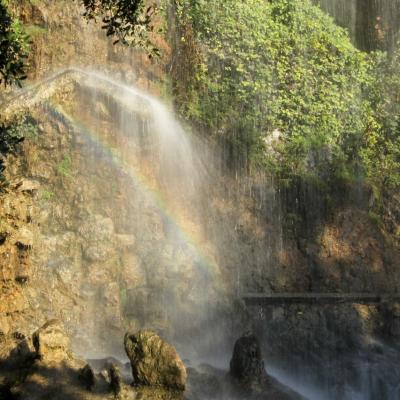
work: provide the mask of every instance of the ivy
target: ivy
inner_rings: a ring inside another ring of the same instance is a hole
[[[369,102],[367,126],[360,151],[368,181],[373,186],[375,194],[385,191],[392,191],[400,188],[400,47],[390,59],[385,53],[376,53],[371,56],[371,62],[370,79],[367,93]]]
[[[0,0],[0,84],[6,85],[15,84],[19,85],[22,80],[26,79],[24,68],[29,49],[29,37],[23,30],[19,21],[11,17],[5,0]]]
[[[307,0],[275,0],[269,3],[262,0],[249,0],[245,2],[234,0],[196,1],[180,0],[182,23],[190,23],[196,35],[196,43],[201,55],[196,72],[186,85],[186,99],[180,105],[183,114],[198,125],[215,134],[224,144],[235,168],[272,168],[283,177],[295,174],[315,174],[323,179],[328,175],[350,176],[359,160],[353,149],[361,141],[360,137],[365,128],[365,115],[366,109],[363,93],[368,71],[367,56],[352,46],[345,30],[337,26],[331,18]],[[279,132],[279,140],[273,140],[274,133]]]

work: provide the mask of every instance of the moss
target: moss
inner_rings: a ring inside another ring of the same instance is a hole
[[[52,191],[45,189],[43,190],[42,190],[40,194],[42,200],[49,201],[55,197],[55,193]]]
[[[72,159],[69,155],[65,155],[62,160],[57,166],[57,171],[61,176],[69,178],[72,176]]]
[[[382,220],[382,216],[379,214],[371,210],[368,214],[371,221],[378,227],[382,226],[383,222]]]
[[[32,38],[34,38],[45,35],[48,31],[47,29],[38,25],[24,25],[24,31]]]

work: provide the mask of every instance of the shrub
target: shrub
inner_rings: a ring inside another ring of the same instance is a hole
[[[307,0],[249,0],[245,2],[237,0],[216,0],[212,2],[201,0],[181,0],[177,8],[178,19],[181,23],[180,33],[188,31],[184,26],[190,25],[194,32],[196,45],[201,58],[194,73],[185,85],[185,103],[180,103],[180,110],[186,117],[205,129],[214,133],[225,145],[231,161],[236,168],[270,167],[281,175],[306,174],[350,176],[354,165],[358,160],[355,150],[365,128],[365,104],[363,96],[363,87],[367,80],[368,65],[366,56],[352,45],[345,30],[337,26],[331,18]],[[182,52],[188,47],[186,36],[177,39]],[[184,74],[177,66],[175,75],[177,79]],[[279,132],[279,141],[271,140],[274,133]],[[186,68],[184,61],[181,69]]]

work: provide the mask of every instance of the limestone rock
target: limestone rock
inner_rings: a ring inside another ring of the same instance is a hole
[[[259,343],[256,337],[251,333],[247,333],[237,340],[234,346],[233,354],[230,363],[230,375],[242,383],[246,384],[261,383],[265,377],[264,363]]]
[[[135,238],[133,235],[123,234],[116,234],[115,237],[115,239],[119,248],[123,249],[127,248],[131,248],[134,246],[135,242]]]
[[[120,328],[122,323],[121,310],[120,288],[117,282],[111,282],[104,287],[102,297],[104,306],[103,311],[103,317],[107,322],[110,327]]]
[[[151,386],[163,386],[171,389],[184,390],[186,383],[187,375],[185,367],[175,348],[163,340],[154,332],[147,330],[143,330],[136,333],[126,333],[124,340],[125,350],[129,358],[131,363],[133,379],[135,384]]]
[[[129,252],[122,255],[122,264],[123,262],[122,276],[127,285],[127,287],[132,288],[142,287],[146,286],[147,278],[145,269],[142,265],[141,261],[133,254]]]
[[[55,363],[70,359],[71,358],[70,351],[70,341],[64,330],[64,327],[61,321],[57,320],[51,320],[33,334],[33,343],[37,354],[41,361],[47,363]]]
[[[1,338],[8,334],[10,330],[10,325],[8,319],[5,315],[0,314],[0,344],[1,342]]]
[[[12,334],[0,336],[0,399],[2,392],[2,388],[11,386],[21,381],[34,361],[35,357],[35,353],[31,341],[19,332],[15,332]]]
[[[17,189],[18,191],[23,192],[32,192],[37,191],[40,187],[40,183],[34,180],[32,180],[24,179],[23,181],[18,184]]]
[[[33,243],[33,233],[26,227],[21,227],[14,237],[14,240],[15,244],[22,248],[28,248],[32,247]]]
[[[108,259],[114,248],[113,242],[114,238],[114,230],[113,221],[109,218],[102,217],[101,215],[93,215],[78,229],[80,234],[84,240],[83,247],[85,257],[90,261],[104,261]]]

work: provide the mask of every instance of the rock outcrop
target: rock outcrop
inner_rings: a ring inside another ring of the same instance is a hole
[[[237,340],[234,347],[232,358],[230,362],[230,375],[241,383],[250,385],[262,383],[265,379],[266,375],[260,346],[258,340],[254,334],[250,333],[247,333]]]
[[[62,322],[58,320],[51,320],[33,334],[33,342],[37,355],[42,362],[51,364],[52,363],[58,363],[71,358],[70,347],[70,341],[64,330]]]
[[[124,341],[125,349],[131,363],[133,379],[136,385],[156,386],[160,386],[172,389],[181,390],[185,390],[187,376],[186,369],[175,348],[159,337],[156,333],[146,330],[135,333],[126,333]]]
[[[89,364],[86,364],[84,367],[79,370],[79,374],[78,376],[80,381],[84,386],[87,390],[92,390],[92,389],[95,384],[95,376],[93,370]]]
[[[13,386],[23,381],[34,362],[36,357],[32,342],[21,334],[15,332],[10,335],[0,335],[0,398]]]

